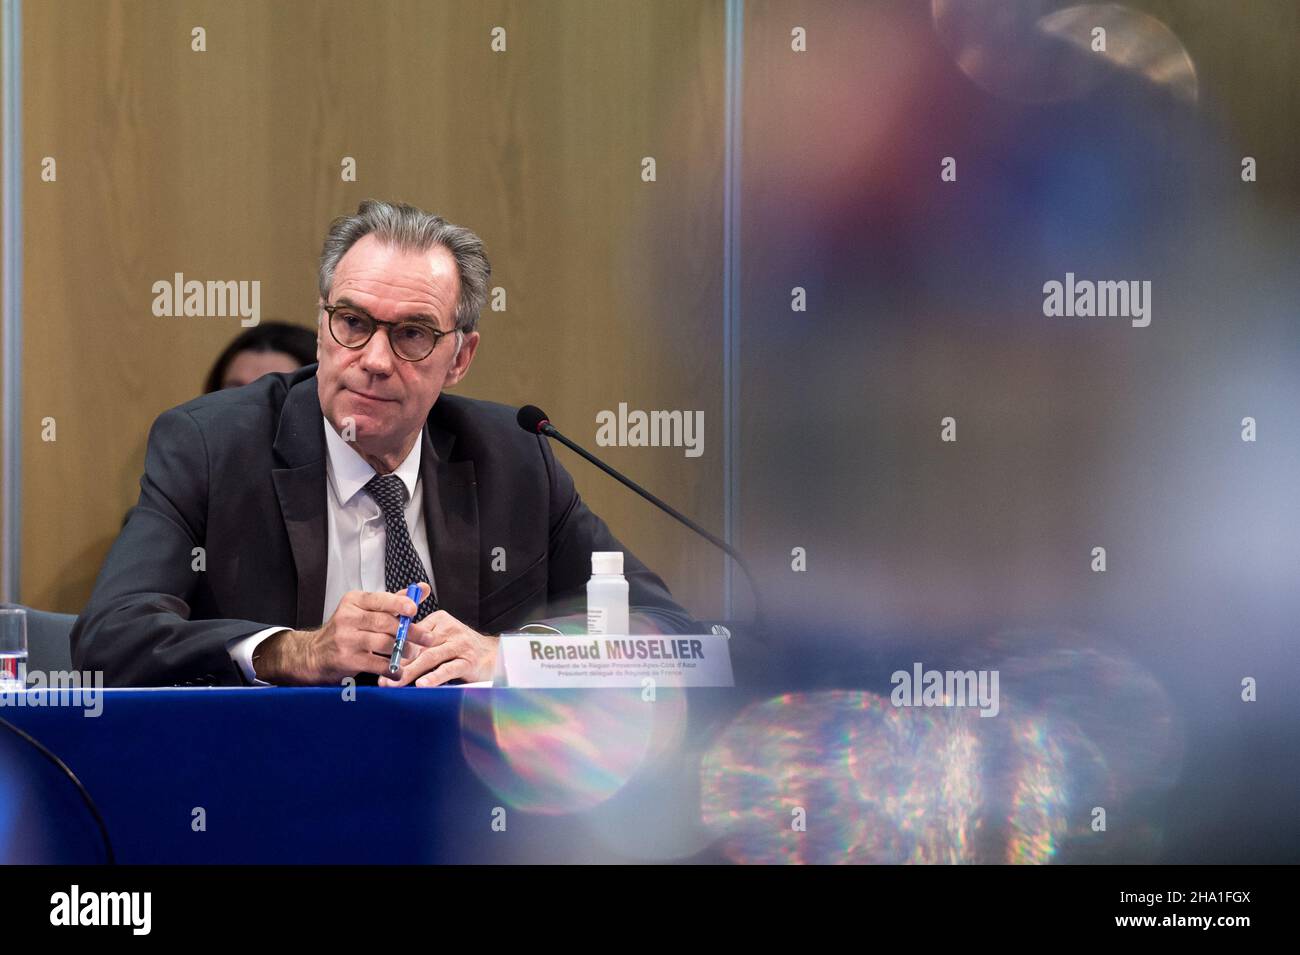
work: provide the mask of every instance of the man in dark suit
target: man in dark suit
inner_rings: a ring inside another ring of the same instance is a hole
[[[542,616],[583,610],[592,551],[624,551],[635,629],[687,633],[696,626],[656,575],[632,556],[580,499],[545,439],[520,430],[509,407],[441,393],[464,378],[475,353],[490,267],[477,235],[413,207],[370,201],[332,224],[321,258],[318,364],[196,399],[162,414],[151,429],[140,495],[70,636],[75,668],[104,671],[107,685],[333,684],[350,676],[384,685],[429,685],[491,678],[499,634]],[[400,675],[386,677],[400,613],[414,616]],[[403,594],[411,582],[422,584],[419,606]]]

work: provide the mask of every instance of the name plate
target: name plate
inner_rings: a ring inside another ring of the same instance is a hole
[[[729,687],[734,685],[727,637],[716,635],[602,635],[570,636],[524,633],[506,633],[501,636],[497,671],[493,685],[528,688],[645,687],[647,679],[662,687]]]

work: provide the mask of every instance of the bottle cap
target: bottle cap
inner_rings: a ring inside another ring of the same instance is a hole
[[[592,574],[620,575],[623,573],[623,552],[592,552]]]

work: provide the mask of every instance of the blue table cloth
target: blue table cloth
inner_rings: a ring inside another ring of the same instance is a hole
[[[348,694],[336,688],[211,688],[102,691],[98,716],[78,705],[5,705],[0,716],[25,730],[65,761],[80,778],[103,813],[119,863],[309,863],[578,862],[710,859],[710,834],[700,826],[698,775],[701,742],[720,714],[734,709],[733,690],[690,691],[665,691],[649,702],[637,690],[537,691],[482,688],[359,688]],[[97,862],[105,855],[91,816],[69,782],[11,733],[0,733],[0,856],[12,862]]]

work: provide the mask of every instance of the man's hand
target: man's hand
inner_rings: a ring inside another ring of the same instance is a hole
[[[458,678],[466,682],[480,682],[492,679],[500,637],[482,635],[471,629],[445,611],[440,610],[411,625],[408,635],[408,649],[413,643],[419,652],[412,659],[404,661],[398,679],[380,676],[379,686],[400,686],[412,684],[421,687],[433,687]]]
[[[258,678],[270,683],[297,685],[331,685],[362,672],[380,675],[388,673],[388,661],[394,647],[399,615],[415,616],[418,606],[402,593],[382,593],[351,591],[343,596],[335,612],[321,629],[310,631],[282,631],[269,637],[259,645],[253,655],[254,669]],[[413,658],[419,648],[409,638],[404,657]],[[421,602],[432,590],[427,583],[421,583]],[[411,623],[411,635],[418,625]]]

